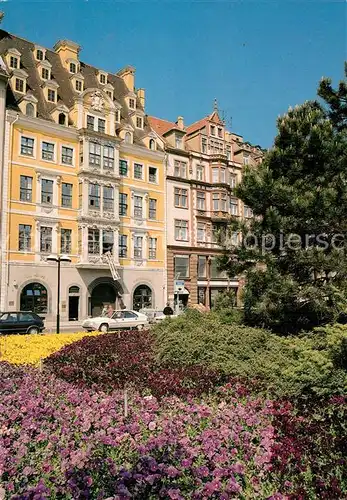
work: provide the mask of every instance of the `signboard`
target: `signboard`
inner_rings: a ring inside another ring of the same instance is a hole
[[[184,286],[185,284],[184,280],[175,280],[174,285],[174,291],[175,293],[179,293],[184,290]]]

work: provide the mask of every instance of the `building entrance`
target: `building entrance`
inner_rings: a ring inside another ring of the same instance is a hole
[[[105,305],[111,305],[114,310],[116,307],[116,301],[118,294],[114,286],[108,283],[101,283],[95,286],[91,294],[90,301],[90,310],[89,314],[94,317],[100,315]]]

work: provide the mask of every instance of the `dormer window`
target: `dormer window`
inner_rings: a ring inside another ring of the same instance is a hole
[[[14,69],[18,69],[19,67],[19,60],[18,58],[14,56],[10,56],[10,65],[9,63],[10,68]]]
[[[15,48],[11,48],[6,51],[6,62],[9,68],[13,70],[20,70],[21,57],[21,53],[16,49]]]
[[[45,96],[48,102],[52,103],[56,103],[57,101],[57,93],[59,86],[57,82],[53,80],[48,80],[50,81],[45,81],[42,86],[44,91]]]
[[[37,61],[42,62],[44,61],[49,62],[45,60],[46,50],[42,47],[37,45],[35,45],[32,50],[33,50],[34,59]]]
[[[215,136],[216,135],[215,132],[215,126],[211,125],[210,127],[210,131],[211,135]]]
[[[37,49],[36,52],[36,59],[39,61],[43,61],[44,59],[44,54],[42,50],[41,49]]]
[[[44,67],[43,67],[41,71],[41,75],[42,79],[47,80],[51,79],[50,78],[50,70]]]
[[[69,69],[70,73],[76,73],[77,71],[77,67],[75,63],[71,62],[69,66]]]
[[[115,120],[118,124],[120,121],[120,111],[118,110],[116,110],[115,115]]]
[[[33,104],[32,103],[28,103],[27,105],[26,103],[26,115],[30,117],[34,117],[35,115],[35,108]]]
[[[24,80],[20,78],[16,78],[15,81],[15,91],[21,93],[25,93],[25,82]]]
[[[134,109],[135,109],[135,99],[133,98],[129,98],[129,108]]]
[[[21,99],[19,103],[19,107],[22,113],[27,116],[30,117],[36,117],[37,115],[37,105],[38,101],[31,93],[27,94],[22,98]]]
[[[150,139],[149,144],[149,149],[154,150],[156,150],[156,143],[154,139]]]
[[[83,92],[84,88],[84,76],[80,73],[76,73],[78,74],[72,74],[70,78],[72,86],[75,91],[79,93]]]
[[[107,74],[103,72],[99,72],[99,82],[104,85],[108,84],[107,83]]]
[[[143,129],[143,118],[138,116],[136,118],[136,127],[140,129]]]
[[[67,122],[67,118],[65,113],[59,113],[58,118],[58,123],[61,125],[65,126]]]
[[[132,143],[132,134],[130,132],[126,132],[124,138],[124,142],[130,144]]]
[[[218,128],[218,136],[219,138],[223,138],[223,129],[222,128]]]
[[[82,92],[83,90],[83,82],[80,80],[76,80],[75,83],[75,90],[78,92]]]
[[[180,135],[176,135],[175,138],[175,144],[176,148],[181,149],[183,144],[183,141],[181,136]]]
[[[52,66],[50,62],[49,61],[44,59],[44,60],[37,63],[37,69],[38,73],[42,80],[46,81],[51,80],[51,70]]]
[[[106,93],[112,100],[113,95],[112,97],[112,91],[106,91]]]
[[[48,89],[47,98],[48,101],[51,102],[55,103],[56,101],[56,91],[52,89]]]

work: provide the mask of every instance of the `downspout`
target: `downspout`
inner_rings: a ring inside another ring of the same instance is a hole
[[[6,133],[7,124],[5,128],[5,145],[6,143],[6,139],[9,140],[8,154],[5,162],[5,156],[6,147],[4,148],[2,176],[2,193],[3,197],[2,201],[1,222],[1,228],[2,242],[1,255],[2,257],[1,268],[4,272],[1,273],[1,291],[0,310],[6,309],[5,302],[5,293],[7,297],[6,289],[8,288],[9,280],[9,244],[10,226],[7,231],[7,225],[9,209],[9,204],[11,197],[9,191],[11,187],[13,148],[13,132],[14,124],[19,120],[19,116],[18,112],[16,118],[10,122],[8,134],[6,138]],[[5,167],[8,173],[7,180],[7,183],[5,175]],[[5,257],[5,262],[2,261]]]
[[[164,279],[163,288],[163,306],[164,308],[168,300],[168,267],[167,269],[168,253],[167,224],[167,178],[168,160],[168,156],[166,152],[165,153],[163,161],[164,169],[164,240],[165,244],[164,249],[164,266],[163,281]]]

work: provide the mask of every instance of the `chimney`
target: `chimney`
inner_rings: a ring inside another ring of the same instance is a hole
[[[137,95],[140,101],[142,108],[145,109],[145,89],[142,88],[137,90]]]
[[[131,66],[127,66],[118,72],[117,75],[122,78],[127,87],[129,91],[134,92],[135,76],[135,68]]]
[[[53,48],[55,52],[59,55],[61,60],[64,66],[67,59],[73,59],[78,60],[81,47],[77,43],[67,40],[59,40],[54,46]]]
[[[184,130],[184,118],[181,116],[179,116],[176,123],[179,129]]]

